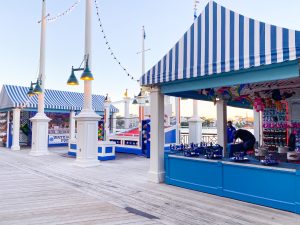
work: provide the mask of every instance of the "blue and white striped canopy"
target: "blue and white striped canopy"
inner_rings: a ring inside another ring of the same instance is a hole
[[[145,86],[161,84],[167,82],[198,77],[201,76],[217,74],[244,69],[282,62],[296,59],[300,57],[300,32],[264,23],[244,16],[234,12],[212,1],[207,4],[204,10],[194,22],[190,28],[168,53],[154,66],[140,78],[140,84]]]
[[[38,100],[37,96],[28,97],[27,93],[29,89],[28,87],[17,86],[11,85],[3,85],[2,90],[0,96],[0,109],[15,108],[15,107],[30,108],[37,108],[38,104]],[[83,100],[84,98],[82,93],[63,91],[54,90],[46,89],[45,92],[45,109],[58,110],[67,110],[69,111],[74,110],[78,111],[82,109],[83,105]],[[104,103],[105,97],[100,95],[92,95],[92,102],[94,110],[98,112],[104,112]],[[113,113],[118,111],[118,109],[111,105],[110,111]]]

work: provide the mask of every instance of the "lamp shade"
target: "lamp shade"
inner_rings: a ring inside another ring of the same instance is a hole
[[[87,64],[82,74],[80,79],[83,80],[94,80],[93,76],[88,66],[88,64]]]
[[[135,98],[132,103],[133,104],[138,104],[137,99]]]
[[[35,95],[35,93],[33,91],[32,83],[27,93],[28,96],[31,97]]]
[[[67,82],[67,85],[79,85],[79,83],[75,75],[73,68],[72,69],[71,74]]]
[[[39,83],[40,82],[37,82],[35,87],[33,91],[35,94],[41,94],[43,92],[41,87]]]

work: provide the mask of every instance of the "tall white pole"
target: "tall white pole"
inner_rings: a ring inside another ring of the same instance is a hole
[[[88,57],[88,65],[90,69],[91,71],[92,69],[92,53],[91,49],[92,41],[92,26],[91,28],[92,22],[92,0],[86,0],[86,6],[85,25],[85,57]],[[84,110],[92,111],[92,81],[86,80],[84,82]]]
[[[84,106],[82,111],[75,118],[77,121],[77,148],[75,165],[82,167],[90,167],[99,165],[98,156],[98,121],[100,120],[100,116],[95,113],[92,108],[92,81],[88,81],[84,80]],[[91,70],[92,67],[92,53],[91,49],[92,33],[92,0],[86,0],[85,28],[85,53],[86,61],[88,58],[88,65]]]
[[[45,155],[49,154],[48,149],[48,124],[50,120],[45,114],[44,111],[45,104],[44,103],[45,81],[46,76],[45,75],[45,52],[46,30],[46,0],[42,0],[42,8],[41,29],[40,52],[39,78],[41,82],[42,93],[38,94],[38,113],[34,117],[30,119],[32,122],[32,147],[29,153],[30,155],[37,156]]]
[[[142,30],[142,74],[145,74],[145,30],[143,25]]]
[[[47,1],[43,0],[42,9],[41,28],[40,50],[40,57],[39,74],[39,78],[41,82],[41,87],[43,91],[38,96],[38,113],[43,114],[44,114],[44,99],[45,81],[45,77],[46,79],[45,72],[45,54],[46,30],[46,2]]]

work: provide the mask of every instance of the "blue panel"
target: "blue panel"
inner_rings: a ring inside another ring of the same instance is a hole
[[[289,59],[289,30],[285,28],[283,28],[282,31],[282,35],[283,35],[282,39],[283,53],[283,61],[285,61]]]
[[[201,36],[203,31],[201,30],[203,29],[202,26],[202,17],[204,16],[200,15],[198,18],[198,29],[197,46],[197,66],[196,64],[197,68],[197,76],[200,76],[201,74],[201,48],[204,46],[201,46]]]
[[[250,67],[254,66],[255,62],[254,49],[254,21],[255,20],[251,19],[249,21],[249,55],[250,63]]]
[[[295,36],[296,50],[296,57],[300,57],[300,44],[299,46],[300,40],[300,31],[295,31]]]
[[[187,33],[185,33],[184,35],[184,39],[183,54],[183,78],[184,80],[187,76]]]
[[[63,147],[68,146],[68,143],[61,143],[57,144],[48,144],[48,147]]]
[[[208,74],[209,60],[209,37],[210,39],[209,34],[209,6],[206,6],[205,11],[205,46],[203,46],[205,49],[205,55],[204,60],[205,58],[204,62],[205,66],[205,74]]]
[[[271,26],[271,62],[273,63],[277,62],[277,39],[276,26],[272,25]]]
[[[265,64],[265,23],[260,22],[259,25],[260,23],[260,64],[263,64],[261,65]]]
[[[216,65],[217,61],[217,5],[214,1],[213,3],[213,63],[212,65],[213,69],[213,73],[216,73],[217,71],[217,63]]]
[[[220,164],[216,162],[207,162],[195,160],[172,158],[169,157],[168,168],[166,169],[168,172],[168,183],[178,186],[209,193],[222,195],[222,191],[220,188],[222,184],[222,173]]]
[[[225,52],[226,48],[225,41],[225,23],[226,19],[225,14],[226,10],[225,12],[225,7],[221,7],[221,72],[225,72]]]
[[[272,207],[291,211],[294,209],[295,195],[295,190],[292,188],[295,184],[295,174],[291,172],[287,172],[267,169],[262,169],[250,167],[233,165],[223,164],[223,192],[224,196],[241,200]]]
[[[239,68],[244,68],[244,16],[240,15],[239,18]]]
[[[113,151],[113,147],[106,147],[105,152],[106,153],[112,153]]]
[[[165,133],[165,144],[177,143],[176,142],[176,131],[174,128],[173,130],[166,132]]]
[[[68,152],[68,155],[72,156],[76,156],[76,152]]]
[[[296,193],[296,200],[295,202],[296,206],[296,210],[295,208],[296,213],[300,214],[300,170],[297,170],[296,173],[296,189],[295,187]]]
[[[98,147],[98,153],[102,153],[102,147]]]
[[[122,147],[116,146],[115,149],[116,152],[125,153],[135,154],[138,155],[142,155],[142,149],[133,148],[127,147]]]
[[[191,32],[190,34],[191,38],[190,41],[191,39],[190,46],[190,66],[189,64],[190,69],[189,73],[191,77],[194,76],[193,72],[194,74],[194,27],[195,23],[191,28]],[[196,76],[196,74],[194,75]]]
[[[234,15],[235,15],[233,11],[230,11],[230,47],[229,45],[230,51],[230,70],[234,70],[234,56],[235,58],[234,51],[235,49],[234,44],[235,40],[235,36],[234,32],[235,34],[234,27],[235,19]]]
[[[116,157],[114,156],[98,156],[98,160],[103,161],[111,160],[115,160]]]

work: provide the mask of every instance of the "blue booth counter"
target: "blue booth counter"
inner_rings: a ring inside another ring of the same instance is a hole
[[[264,166],[255,161],[251,161],[246,163],[238,163],[227,160],[213,160],[201,158],[194,158],[165,153],[165,182],[168,184],[186,188],[230,198],[284,210],[300,214],[300,165],[294,164],[281,163],[277,166]]]

